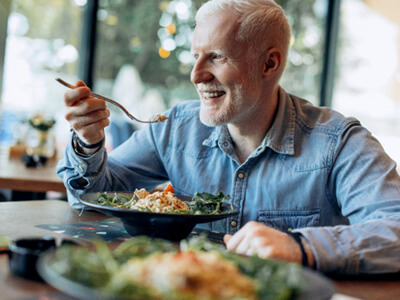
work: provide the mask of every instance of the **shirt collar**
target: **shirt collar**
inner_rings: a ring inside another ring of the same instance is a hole
[[[295,131],[296,113],[294,105],[289,94],[286,93],[283,88],[279,88],[278,107],[276,115],[271,127],[267,133],[261,144],[263,151],[267,146],[278,153],[290,155],[294,155],[294,137]],[[209,137],[203,141],[203,146],[218,147],[218,141],[226,138],[229,134],[226,124],[214,128]]]
[[[263,147],[269,147],[273,150],[281,154],[294,155],[295,151],[294,150],[295,122],[296,124],[296,111],[290,95],[285,92],[283,88],[280,88],[279,91],[278,103],[278,107],[276,115],[274,120],[261,145]]]
[[[223,127],[226,127],[226,125],[221,126],[215,127],[208,138],[204,140],[202,144],[205,146],[212,147],[217,147],[218,145],[218,140],[221,138],[222,130]],[[222,131],[225,132],[225,131],[226,130]],[[226,129],[227,131],[227,128]]]

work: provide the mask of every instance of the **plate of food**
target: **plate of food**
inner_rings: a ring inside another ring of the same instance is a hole
[[[120,218],[127,232],[133,236],[144,235],[178,241],[187,237],[196,225],[200,223],[208,223],[237,215],[238,211],[229,203],[230,196],[219,193],[215,195],[208,193],[196,193],[193,197],[179,196],[175,195],[172,185],[168,185],[164,191],[159,191],[151,193],[143,189],[130,193],[117,192],[89,193],[81,196],[80,202],[87,207],[111,216]]]
[[[318,273],[304,268],[297,264],[261,258],[257,256],[245,257],[228,251],[221,245],[212,242],[203,235],[184,240],[179,244],[166,240],[139,236],[122,243],[112,251],[105,243],[95,243],[94,249],[80,246],[64,246],[46,253],[38,261],[38,271],[45,281],[68,295],[82,299],[115,299],[188,300],[236,299],[261,300],[309,300],[329,300],[336,290],[330,280]]]

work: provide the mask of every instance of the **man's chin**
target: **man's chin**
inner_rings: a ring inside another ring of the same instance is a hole
[[[214,127],[219,126],[224,124],[226,122],[222,122],[220,119],[201,112],[200,113],[200,119],[201,123],[205,125],[206,126],[210,127]]]
[[[207,121],[209,120],[202,121],[204,120],[200,119],[201,123],[206,126],[209,127],[215,127],[220,125],[212,122]]]

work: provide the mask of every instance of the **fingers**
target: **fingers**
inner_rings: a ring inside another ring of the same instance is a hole
[[[105,119],[98,122],[91,124],[88,125],[78,130],[75,130],[81,140],[87,144],[96,144],[101,141],[104,137],[105,136],[104,129],[106,127],[109,125],[109,119]]]
[[[79,80],[78,80],[75,85],[77,87],[86,87],[86,85],[83,81]]]
[[[297,260],[297,253],[295,253],[296,257],[293,257],[292,249],[294,245],[288,236],[284,233],[257,222],[249,222],[233,235],[225,235],[224,240],[228,251],[232,251],[239,254],[251,256],[255,254],[263,258],[273,258],[282,259],[290,261]]]
[[[70,122],[70,123],[74,123],[74,121],[85,124],[92,123],[104,118],[107,118],[110,114],[108,109],[104,100],[92,97],[90,97],[78,102],[71,106],[67,106],[67,111],[65,116],[66,120]]]
[[[90,108],[71,110],[66,115],[67,120],[78,135],[85,143],[91,144],[95,144],[102,140],[104,136],[104,128],[110,124],[109,115],[110,117],[110,112],[107,108],[103,108],[100,106],[102,108],[98,109],[93,108],[93,112]]]
[[[259,226],[263,226],[262,225],[256,222],[248,222],[247,224],[236,233],[228,239],[228,241],[226,245],[228,251],[237,251],[235,252],[241,251],[240,254],[246,254],[242,252],[249,247],[249,240],[251,240],[251,237],[257,234],[258,234],[259,229],[260,231]]]
[[[102,140],[104,136],[104,128],[110,124],[109,118],[110,112],[108,109],[104,100],[90,96],[91,90],[81,81],[77,81],[75,89],[67,90],[64,96],[64,101],[67,108],[66,111],[65,118],[78,135],[85,143],[94,144]]]
[[[81,81],[77,81],[76,84],[77,88],[67,90],[64,95],[64,101],[66,106],[68,107],[73,106],[80,102],[81,101],[86,99],[90,96],[91,90]]]
[[[228,244],[229,240],[233,237],[232,236],[231,234],[225,234],[223,238],[224,243],[227,244]]]

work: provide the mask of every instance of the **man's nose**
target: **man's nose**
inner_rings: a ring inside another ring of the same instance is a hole
[[[198,59],[195,63],[192,69],[191,74],[191,81],[195,84],[201,83],[203,82],[207,82],[213,79],[213,75],[211,71],[209,69],[206,61]]]

